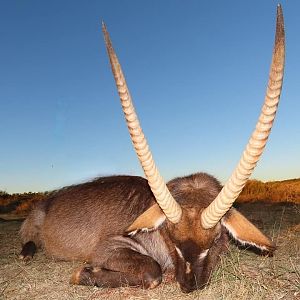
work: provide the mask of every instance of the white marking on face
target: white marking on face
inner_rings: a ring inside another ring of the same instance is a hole
[[[207,256],[209,249],[207,249],[203,251],[199,254],[198,259],[201,260],[205,258]]]
[[[186,274],[189,274],[191,271],[191,264],[188,262],[186,262]]]
[[[189,262],[185,262],[186,268],[185,273],[187,274],[191,273],[191,263]],[[176,245],[175,247],[176,251],[181,259],[185,261],[185,260],[181,251]]]
[[[181,259],[184,259],[183,255],[180,249],[176,246],[175,247],[175,248],[178,254]]]

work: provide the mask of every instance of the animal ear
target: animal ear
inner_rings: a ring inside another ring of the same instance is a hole
[[[158,204],[154,204],[136,219],[126,231],[129,235],[133,235],[137,233],[139,231],[144,231],[146,232],[151,231],[156,229],[166,220],[166,216],[160,208]]]
[[[257,248],[262,251],[272,254],[276,247],[271,240],[267,237],[253,224],[245,217],[235,209],[231,208],[226,215],[222,218],[221,223],[228,231],[233,238],[243,245],[248,245],[253,246]]]

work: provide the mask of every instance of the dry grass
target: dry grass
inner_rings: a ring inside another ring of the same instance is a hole
[[[43,252],[38,252],[33,261],[26,265],[17,258],[20,251],[20,241],[17,233],[20,226],[19,221],[0,222],[0,299],[137,299],[203,299],[207,300],[214,299],[237,299],[242,300],[247,299],[300,299],[300,205],[272,205],[255,203],[241,205],[239,209],[276,241],[278,249],[272,258],[258,256],[250,251],[238,249],[235,245],[230,246],[230,250],[227,256],[222,257],[221,265],[214,273],[210,285],[203,290],[184,295],[178,287],[171,274],[165,274],[163,283],[157,288],[152,290],[145,290],[127,287],[115,289],[104,289],[93,287],[73,286],[68,283],[72,270],[81,264],[76,262],[57,262],[46,257]]]
[[[276,181],[264,182],[256,180],[248,180],[240,195],[237,200],[239,202],[245,202],[266,201],[274,203],[277,202],[283,202],[300,203],[300,179],[288,179],[290,180]]]

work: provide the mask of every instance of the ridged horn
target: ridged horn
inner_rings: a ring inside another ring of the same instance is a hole
[[[285,54],[285,43],[284,22],[282,10],[281,6],[279,4],[277,8],[276,33],[268,84],[264,103],[258,121],[249,141],[237,166],[229,179],[226,183],[221,191],[211,204],[202,212],[201,217],[202,226],[207,229],[214,227],[223,216],[230,208],[242,190],[256,165],[263,151],[270,133],[278,105],[283,81]]]
[[[172,196],[167,187],[165,182],[159,172],[156,166],[146,139],[141,128],[137,115],[135,111],[128,87],[117,57],[114,50],[108,33],[105,24],[102,22],[102,28],[106,46],[112,70],[115,80],[121,103],[132,142],[147,179],[150,187],[155,197],[157,202],[164,213],[169,220],[174,223],[178,223],[182,214],[182,210],[180,206]]]

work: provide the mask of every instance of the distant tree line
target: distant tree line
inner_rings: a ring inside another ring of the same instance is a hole
[[[22,216],[23,215],[27,215],[30,210],[34,204],[35,203],[44,199],[48,192],[42,193],[32,193],[34,192],[22,193],[8,194],[8,193],[4,191],[0,191],[0,214],[6,214],[11,213]]]
[[[237,200],[237,202],[253,202],[257,201],[278,202],[287,202],[300,203],[300,179],[268,182],[265,183],[257,180],[249,180]],[[0,218],[5,214],[13,214],[22,217],[26,216],[35,203],[44,199],[49,194],[48,192],[40,193],[32,193],[34,192],[10,194],[4,191],[0,191]]]
[[[300,203],[300,179],[291,179],[291,180],[264,182],[256,180],[249,180],[243,190],[237,201],[240,202],[266,201],[273,202],[289,202]]]

